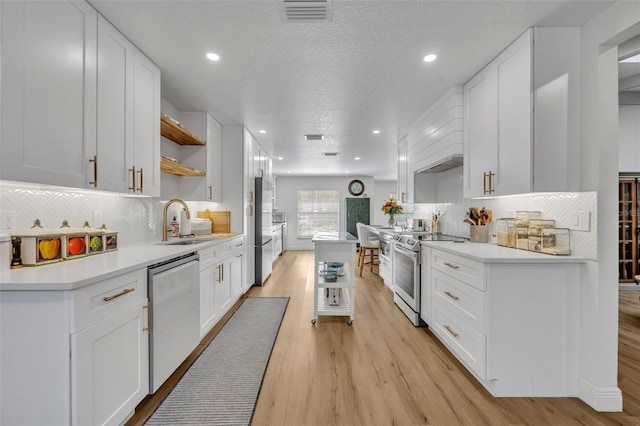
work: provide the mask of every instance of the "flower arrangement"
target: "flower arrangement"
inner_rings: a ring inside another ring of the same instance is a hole
[[[399,204],[395,198],[391,197],[390,199],[386,201],[383,205],[381,209],[385,213],[383,214],[389,215],[389,222],[388,220],[390,226],[394,226],[395,222],[394,221],[394,214],[398,214],[403,212],[403,207]]]

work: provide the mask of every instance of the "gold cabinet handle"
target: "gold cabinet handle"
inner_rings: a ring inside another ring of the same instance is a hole
[[[452,263],[446,262],[443,264],[451,268],[456,270],[459,269],[459,266],[451,264]]]
[[[219,265],[221,266],[222,274],[222,278],[221,282],[224,281],[224,264]]]
[[[487,173],[485,172],[483,172],[483,195],[486,195],[487,193]]]
[[[138,172],[140,175],[140,186],[138,190],[141,194],[143,191],[143,168],[140,168],[138,171]]]
[[[241,243],[236,244],[236,247],[244,246],[243,245],[242,241]]]
[[[218,283],[222,282],[221,273],[221,269],[222,265],[221,264],[217,266],[218,272],[218,277],[217,279]]]
[[[212,185],[210,185],[208,186],[209,192],[209,200],[212,200]]]
[[[488,175],[489,179],[489,189],[488,193],[491,194],[495,192],[493,188],[493,176],[495,176],[495,174],[491,171],[490,170]]]
[[[107,302],[111,301],[126,294],[134,291],[136,289],[132,288],[129,288],[125,289],[121,292],[112,296],[108,296],[104,297],[103,298],[104,301]]]
[[[145,305],[144,304],[143,309],[147,309],[147,327],[142,329],[144,330],[142,331],[148,331],[150,334],[151,330],[150,314],[151,308],[151,304],[149,303]]]
[[[93,181],[89,182],[89,184],[95,186],[93,187],[97,187],[98,175],[98,166],[97,157],[95,154],[92,159],[89,160],[90,163],[93,163]]]
[[[243,257],[243,254],[239,254],[237,255],[235,256],[237,257]]]
[[[453,331],[448,325],[444,325],[445,328],[453,337],[458,338],[459,336],[459,334]]]
[[[444,291],[444,294],[451,298],[452,299],[457,301],[458,299],[459,301],[459,297],[458,297],[454,295],[450,292],[448,291]]]
[[[132,187],[127,188],[133,192],[137,191],[136,190],[136,170],[134,166],[127,171],[131,172],[132,180]]]

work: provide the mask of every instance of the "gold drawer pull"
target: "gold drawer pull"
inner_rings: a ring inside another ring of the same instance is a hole
[[[98,162],[97,157],[95,154],[92,159],[89,160],[90,163],[93,163],[93,172],[94,170],[93,177],[93,181],[89,182],[89,184],[95,186],[93,187],[97,187],[98,175]]]
[[[139,186],[138,191],[142,193],[143,191],[143,168],[140,168],[138,171],[138,172],[140,175],[140,188]]]
[[[242,241],[241,243],[237,244],[236,243],[236,247],[239,247],[243,245]]]
[[[151,304],[149,303],[145,305],[144,304],[143,309],[147,309],[147,327],[142,329],[145,331],[151,332],[150,314]]]
[[[111,301],[117,298],[126,294],[134,291],[136,289],[132,288],[127,288],[129,289],[125,289],[121,292],[115,295],[106,297],[103,298],[104,301],[107,302]]]
[[[447,262],[446,262],[443,264],[453,269],[459,269],[459,266],[457,266]]]
[[[454,295],[450,292],[448,291],[444,291],[444,295],[445,294],[452,299],[457,301],[458,299],[459,301],[459,297],[458,297]]]
[[[127,189],[131,190],[133,192],[137,191],[136,190],[136,171],[135,167],[133,167],[127,170],[130,172],[131,172],[132,180],[132,186]]]
[[[458,338],[459,336],[459,334],[453,331],[452,330],[449,325],[444,325],[445,328],[453,337]]]

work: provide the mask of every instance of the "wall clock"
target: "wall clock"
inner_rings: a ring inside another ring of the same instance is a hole
[[[353,180],[349,183],[348,187],[349,193],[354,196],[358,196],[362,194],[364,191],[364,184],[362,181],[358,180]]]

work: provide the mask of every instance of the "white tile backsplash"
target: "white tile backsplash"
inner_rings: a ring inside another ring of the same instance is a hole
[[[161,241],[162,227],[162,213],[166,200],[146,197],[131,197],[124,195],[97,191],[66,189],[50,189],[39,185],[25,184],[20,182],[0,181],[0,211],[16,211],[15,231],[28,229],[32,226],[35,219],[40,219],[42,226],[48,228],[58,228],[65,219],[72,226],[82,226],[86,220],[93,226],[101,227],[102,223],[92,223],[94,212],[100,212],[107,227],[118,232],[120,246],[147,244]],[[205,202],[188,202],[192,217],[196,217],[196,211],[205,209],[216,210],[217,204]],[[169,221],[182,208],[175,204],[169,207]]]
[[[492,210],[493,219],[489,226],[489,234],[495,234],[495,220],[502,217],[509,217],[517,211],[525,211],[530,210],[541,211],[543,218],[556,220],[556,227],[568,228],[570,224],[570,213],[574,211],[591,211],[591,228],[589,232],[571,231],[570,235],[572,254],[597,261],[597,192],[524,194],[515,196],[503,197],[492,199],[464,199],[462,195],[462,176],[461,167],[443,173],[443,179],[439,179],[437,185],[438,194],[443,194],[447,196],[438,196],[438,200],[444,198],[451,202],[435,204],[414,204],[413,209],[414,217],[429,219],[429,223],[433,212],[441,212],[441,232],[461,236],[469,237],[469,225],[463,222],[465,216],[470,206],[483,207]]]

